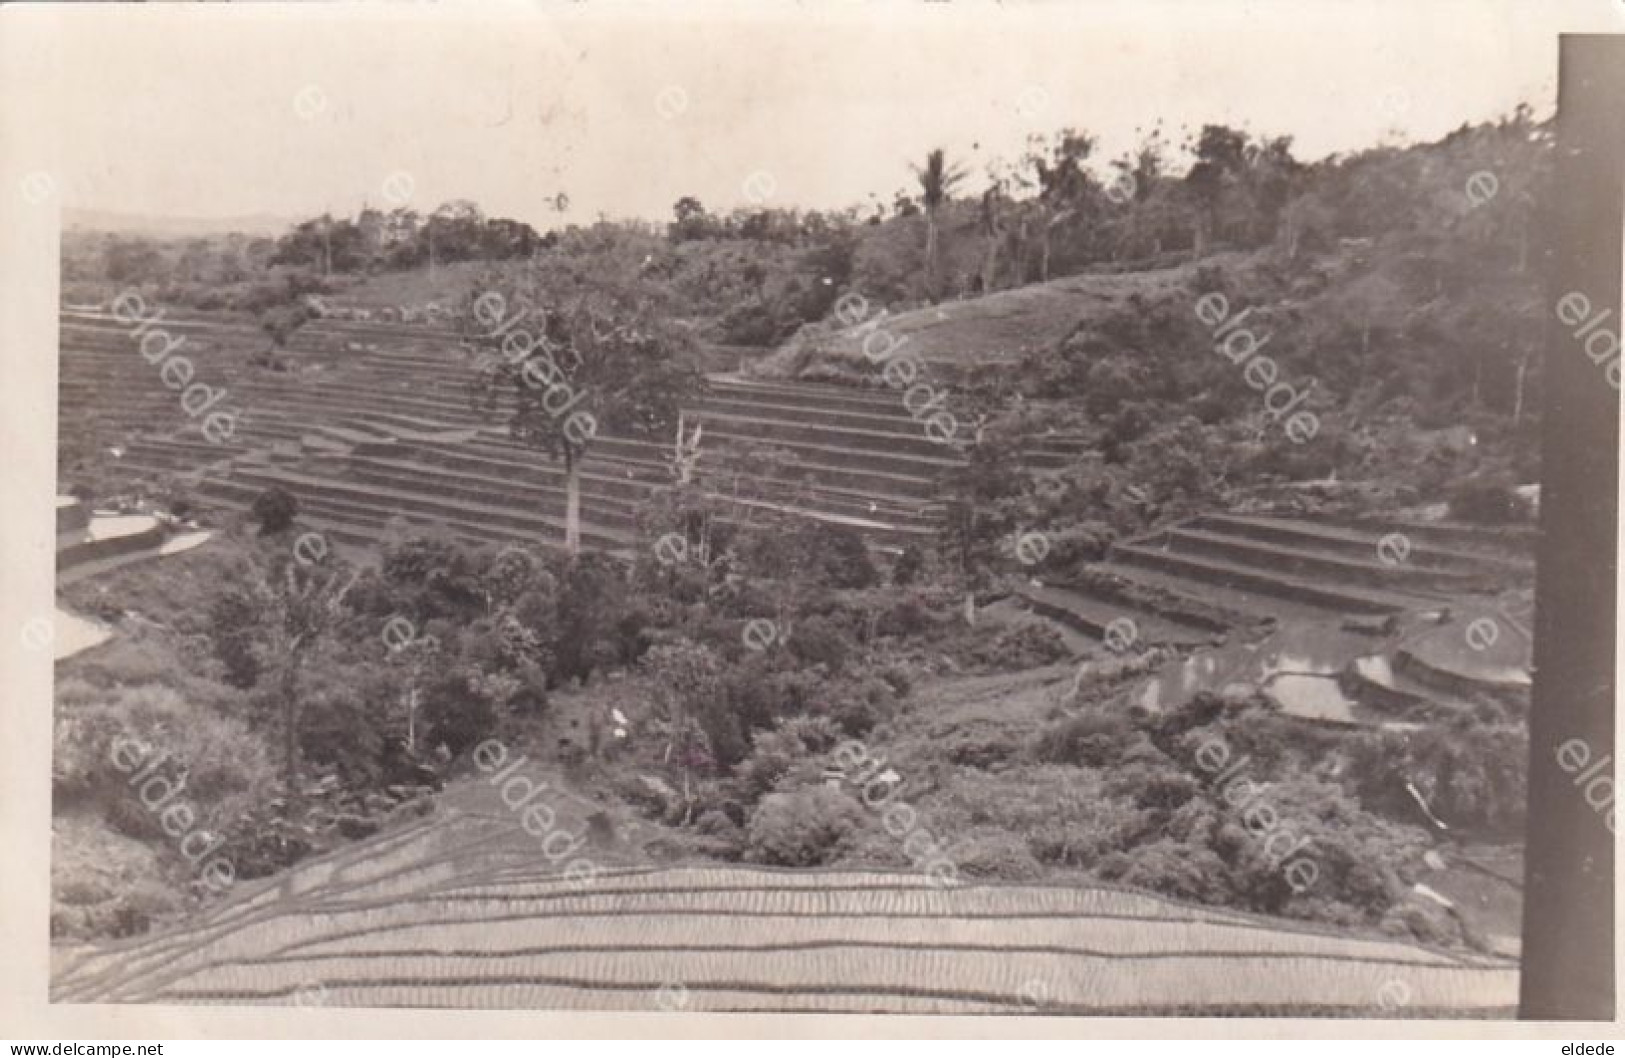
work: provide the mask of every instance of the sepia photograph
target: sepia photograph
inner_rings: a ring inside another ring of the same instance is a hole
[[[29,927],[49,949],[49,1007],[272,1007],[305,1015],[370,1008],[588,1012],[1348,1019],[1405,1023],[1614,1018],[1615,592],[1625,168],[1625,37],[1569,33],[1556,5],[953,3],[802,6],[73,5],[52,31],[54,157],[9,158],[11,211],[58,218],[47,342],[17,356],[54,415],[54,560],[44,512],[26,509],[54,595],[9,633],[49,683],[49,701],[8,693],[50,733],[15,750],[50,774],[25,823],[48,834],[48,902]]]

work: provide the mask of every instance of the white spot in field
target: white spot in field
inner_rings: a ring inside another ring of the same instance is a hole
[[[657,990],[655,998],[656,1006],[663,1011],[672,1012],[684,1010],[689,1006],[690,998],[689,990],[682,983],[665,983]]]
[[[1499,627],[1493,619],[1486,617],[1473,620],[1466,628],[1466,641],[1471,648],[1476,651],[1482,651],[1494,645],[1499,637]]]
[[[762,204],[773,197],[777,189],[776,179],[769,172],[758,170],[748,175],[743,182],[742,186],[746,199],[755,204]]]
[[[689,96],[685,89],[677,85],[667,85],[656,94],[655,107],[658,114],[669,121],[685,113],[689,106]]]
[[[397,171],[388,175],[384,180],[382,188],[385,199],[395,206],[403,206],[412,200],[415,189],[415,180],[410,173],[403,171]]]
[[[34,617],[25,622],[21,628],[20,637],[23,646],[30,651],[42,652],[49,649],[54,639],[54,621],[43,617]]]

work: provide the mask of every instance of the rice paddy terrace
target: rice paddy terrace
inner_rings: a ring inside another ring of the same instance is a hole
[[[451,334],[398,325],[319,320],[299,332],[285,354],[292,369],[281,373],[248,364],[248,352],[266,345],[264,336],[243,322],[195,317],[162,321],[172,334],[183,336],[198,381],[230,391],[222,405],[240,412],[229,441],[210,442],[138,350],[129,326],[106,314],[63,312],[60,396],[62,436],[97,438],[97,459],[131,482],[179,476],[193,482],[200,499],[214,506],[244,510],[266,486],[281,485],[298,497],[306,522],[344,542],[371,543],[390,517],[440,525],[469,540],[555,544],[563,540],[564,484],[562,466],[518,444],[469,402],[469,363]],[[717,378],[693,416],[703,420],[706,445],[764,444],[788,453],[793,464],[781,479],[758,481],[754,501],[857,526],[881,542],[896,544],[930,535],[941,515],[937,481],[958,456],[927,438],[892,395],[790,384],[760,384]],[[600,434],[584,466],[582,486],[583,541],[589,546],[614,549],[631,543],[637,506],[655,484],[670,479],[670,445]],[[1064,459],[1064,451],[1034,458]]]
[[[599,870],[587,880],[560,875],[506,807],[479,783],[446,795],[434,816],[307,862],[170,930],[101,947],[59,951],[52,996],[58,1002],[304,1003],[525,1008],[953,1012],[1509,1014],[1516,1001],[1516,964],[1506,959],[1333,934],[1109,887],[969,885],[936,889],[923,876],[875,871],[792,873],[736,866],[649,866],[652,858],[620,839],[587,852]],[[561,467],[512,441],[468,401],[467,362],[451,334],[403,325],[322,319],[296,333],[281,372],[251,364],[266,338],[244,321],[198,315],[163,321],[203,384],[225,388],[238,420],[229,440],[208,441],[121,320],[70,308],[61,315],[60,406],[64,486],[89,467],[140,490],[179,478],[205,507],[241,512],[270,484],[298,497],[302,521],[344,543],[372,545],[392,518],[441,526],[470,541],[553,545],[563,540],[564,481]],[[1162,701],[1234,678],[1285,688],[1307,674],[1391,718],[1425,705],[1469,709],[1526,696],[1528,656],[1517,601],[1532,578],[1531,535],[1428,522],[1375,524],[1226,513],[1207,515],[1113,547],[1105,560],[1066,580],[1029,583],[1022,604],[1108,643],[1113,621],[1132,619],[1139,641],[1199,648],[1147,688]],[[783,477],[756,481],[755,501],[854,526],[883,546],[930,539],[942,519],[940,480],[959,457],[928,439],[892,393],[717,377],[693,415],[703,420],[705,443],[769,443],[794,461]],[[583,538],[588,546],[621,550],[633,544],[638,505],[670,475],[669,444],[601,436],[583,469]],[[1075,442],[1061,437],[1025,454],[1034,467],[1060,467],[1077,454]],[[1462,646],[1464,627],[1488,614],[1502,633],[1489,649]],[[1398,532],[1407,541],[1401,563],[1382,544]],[[571,831],[591,832],[579,811]]]
[[[1033,581],[1020,594],[1030,609],[1109,642],[1113,623],[1128,621],[1138,642],[1199,648],[1195,654],[1172,664],[1146,688],[1140,703],[1150,708],[1174,706],[1200,689],[1218,691],[1232,683],[1264,687],[1287,711],[1314,720],[1376,723],[1527,710],[1530,682],[1534,531],[1528,527],[1488,528],[1438,522],[1281,517],[1224,513],[1200,516],[1115,546],[1077,580]]]
[[[342,543],[370,546],[391,519],[440,526],[470,541],[553,545],[562,543],[565,496],[562,466],[514,441],[468,399],[469,363],[452,334],[409,324],[319,319],[294,334],[281,372],[250,363],[268,339],[243,318],[194,314],[161,320],[202,384],[228,391],[219,406],[238,413],[231,438],[208,441],[155,366],[143,357],[131,325],[104,313],[67,307],[61,314],[60,431],[65,443],[80,441],[79,459],[131,484],[186,481],[202,505],[244,511],[265,488],[279,484],[298,498],[304,522]],[[1031,585],[1022,593],[1027,607],[1099,639],[1115,620],[1130,619],[1141,642],[1196,646],[1291,623],[1394,619],[1429,613],[1464,626],[1532,583],[1532,529],[1492,529],[1422,521],[1372,523],[1214,513],[1118,545],[1083,577]],[[788,465],[753,482],[751,502],[854,526],[884,547],[929,540],[942,521],[941,478],[961,460],[956,452],[929,439],[893,392],[713,376],[708,396],[688,413],[705,424],[701,464],[718,446],[766,444],[788,455]],[[583,467],[583,540],[588,547],[623,550],[633,542],[638,507],[671,473],[669,443],[600,435]],[[1467,664],[1427,665],[1412,651],[1385,651],[1390,666],[1368,664],[1349,675],[1390,706],[1432,697],[1503,693],[1507,669],[1527,669],[1527,648],[1517,613],[1495,621],[1503,637],[1488,682]],[[1054,469],[1077,457],[1079,440],[1056,436],[1024,453],[1029,466]],[[1404,539],[1400,562],[1385,541]],[[65,484],[79,467],[63,467]]]
[[[94,948],[58,951],[51,999],[69,1003],[133,1002],[548,1009],[946,1013],[1288,1013],[1386,1016],[1509,1015],[1516,1004],[1517,968],[1509,959],[1430,949],[1380,938],[1358,939],[1106,887],[933,885],[922,875],[868,871],[787,872],[743,867],[630,865],[631,840],[594,841],[569,865],[551,866],[491,786],[478,779],[448,789],[440,813],[304,864],[172,930]],[[558,803],[558,829],[581,834],[590,805]]]

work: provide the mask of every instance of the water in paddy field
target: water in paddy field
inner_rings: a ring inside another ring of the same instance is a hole
[[[59,583],[101,575],[130,564],[186,552],[204,544],[215,535],[212,530],[191,530],[171,535],[155,547],[80,564],[58,577]],[[54,659],[59,661],[108,641],[115,633],[111,627],[70,612],[58,606],[55,614],[52,639]],[[157,525],[157,519],[143,515],[94,517],[87,527],[58,534],[60,539],[76,542],[142,533]]]
[[[1200,652],[1169,664],[1156,674],[1138,692],[1135,703],[1154,712],[1178,707],[1202,691],[1221,693],[1228,688],[1261,688],[1286,714],[1310,719],[1349,723],[1376,723],[1382,719],[1345,694],[1338,682],[1339,673],[1372,654],[1374,645],[1370,636],[1343,630],[1337,622],[1288,625],[1255,644],[1234,644]]]
[[[1272,678],[1266,686],[1266,693],[1281,705],[1283,712],[1299,717],[1347,723],[1358,723],[1368,719],[1358,713],[1359,705],[1343,693],[1334,676],[1285,673]]]
[[[209,540],[213,535],[213,531],[203,530],[197,530],[177,534],[168,538],[158,549],[159,556],[167,556],[190,550],[201,545]]]
[[[1532,637],[1517,621],[1499,609],[1487,606],[1460,610],[1451,622],[1410,639],[1404,646],[1408,653],[1435,669],[1468,677],[1478,682],[1511,689],[1529,690],[1532,682],[1529,667],[1532,651]]]
[[[55,612],[52,642],[54,650],[54,660],[61,660],[107,641],[114,633],[106,626],[63,610],[59,607]]]
[[[85,527],[62,534],[64,543],[76,543],[94,540],[111,539],[145,532],[157,526],[159,521],[151,515],[108,515],[96,514]]]

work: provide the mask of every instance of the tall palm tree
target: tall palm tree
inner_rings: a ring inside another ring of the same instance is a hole
[[[926,221],[925,281],[928,298],[934,303],[939,299],[937,272],[938,242],[937,218],[940,207],[948,201],[955,186],[963,180],[966,174],[959,166],[948,164],[943,148],[935,148],[928,152],[925,166],[915,166],[914,170],[921,189],[921,199]]]

